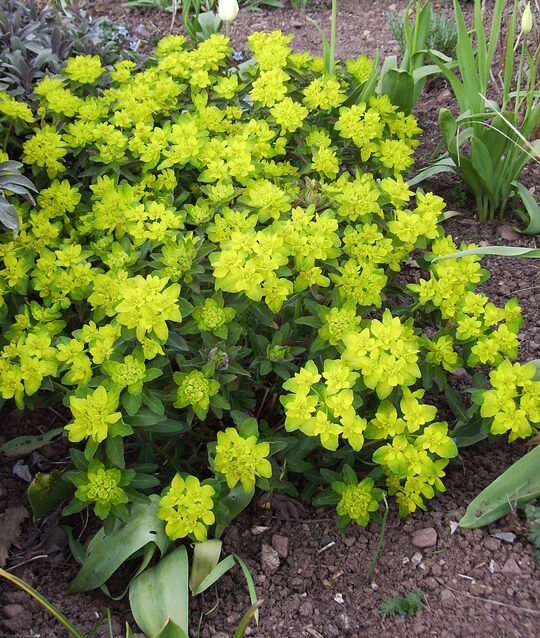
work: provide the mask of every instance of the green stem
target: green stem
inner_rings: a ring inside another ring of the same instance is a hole
[[[59,611],[44,597],[36,590],[28,584],[14,575],[0,568],[0,576],[11,582],[34,598],[40,605],[57,619],[67,630],[74,638],[85,638],[85,636],[78,631],[63,614]]]
[[[52,0],[52,3],[53,9],[56,15],[57,19],[59,23],[62,27],[64,26],[63,21],[61,17],[60,13],[58,10],[57,4],[57,0]]]
[[[336,38],[337,11],[337,0],[332,0],[332,7],[331,30],[330,53],[329,69],[328,70],[330,74],[334,73],[335,60]]]
[[[8,127],[7,127],[5,139],[4,138],[3,151],[7,153],[7,149],[9,140],[13,127],[13,124],[14,123],[10,122]]]
[[[375,568],[376,564],[382,545],[384,537],[387,519],[388,517],[389,509],[385,494],[383,492],[383,498],[385,506],[385,513],[384,513],[381,525],[381,531],[379,537],[378,544],[370,567],[369,576],[371,577]]]
[[[225,22],[226,32],[226,37],[229,37],[230,29],[230,22],[226,21],[228,22]]]

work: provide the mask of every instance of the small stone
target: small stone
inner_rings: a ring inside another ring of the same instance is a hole
[[[279,570],[280,564],[280,560],[279,555],[276,550],[269,545],[265,543],[263,543],[261,551],[261,565],[263,570],[265,574],[273,574]]]
[[[366,29],[363,31],[363,35],[365,38],[369,38],[371,34],[370,30]]]
[[[371,588],[373,591],[377,591],[379,587],[377,583],[373,582],[371,584]]]
[[[440,597],[441,605],[445,608],[449,609],[455,607],[455,598],[451,591],[444,589],[441,593]]]
[[[512,575],[521,576],[521,569],[517,563],[514,559],[510,558],[505,563],[502,568],[501,572],[508,575]]]
[[[359,624],[355,620],[351,619],[349,615],[345,613],[341,613],[337,618],[337,624],[340,629],[346,634],[351,634],[349,633],[355,632],[359,630]]]
[[[490,537],[485,540],[484,545],[489,551],[497,551],[500,547],[501,544],[499,540],[498,540],[494,538]]]
[[[434,547],[437,542],[437,534],[434,528],[431,527],[418,530],[413,534],[412,543],[414,546],[421,549],[424,548]]]
[[[422,560],[423,557],[421,553],[420,552],[416,552],[412,557],[411,559],[411,563],[416,566],[420,564]]]
[[[509,241],[513,241],[521,238],[519,233],[518,233],[507,224],[498,227],[498,233],[501,238]]]
[[[220,631],[215,633],[214,632],[213,638],[229,638],[229,634],[228,634],[225,632]]]
[[[301,604],[299,608],[299,612],[300,616],[305,617],[310,617],[313,613],[313,605],[311,601],[307,600]]]
[[[397,7],[398,6],[394,3],[393,3],[389,5],[388,10],[393,12],[396,11]]]
[[[492,535],[492,536],[497,539],[501,540],[508,543],[514,543],[514,542],[516,538],[516,534],[511,532],[497,532]]]
[[[338,603],[339,604],[344,604],[344,598],[342,593],[336,593],[334,596],[334,601]]]
[[[297,20],[293,20],[291,23],[291,25],[292,27],[297,29],[302,28],[303,24],[301,21]]]
[[[353,537],[348,537],[344,539],[345,545],[348,547],[352,547],[352,545],[354,545],[356,539]]]
[[[7,604],[2,608],[2,612],[5,618],[10,619],[16,618],[18,616],[25,613],[25,609],[22,605],[18,604]]]
[[[424,582],[424,587],[428,590],[434,591],[435,590],[439,588],[439,584],[435,578],[431,577],[428,577]]]
[[[288,554],[289,539],[286,537],[275,533],[272,537],[272,546],[278,554],[280,558],[285,559],[287,558]]]

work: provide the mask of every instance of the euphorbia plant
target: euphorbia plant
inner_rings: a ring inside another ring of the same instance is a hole
[[[290,35],[253,33],[248,40],[256,62],[238,72],[232,68],[228,38],[216,34],[192,50],[181,35],[165,37],[142,70],[127,60],[105,70],[95,58],[73,58],[62,77],[48,78],[37,86],[34,118],[21,134],[23,158],[39,189],[35,208],[11,196],[22,221],[18,238],[7,232],[0,243],[0,392],[3,400],[32,408],[40,390],[72,412],[66,427],[73,466],[63,476],[77,488],[65,514],[91,506],[105,523],[85,549],[71,542],[83,565],[74,585],[78,590],[100,587],[123,561],[142,554],[140,572],[156,553],[169,554],[173,540],[217,538],[260,490],[337,505],[341,523],[369,524],[386,492],[395,498],[403,515],[413,512],[441,490],[449,461],[457,455],[454,424],[438,419],[433,396],[445,392],[460,419],[465,411],[452,391],[452,376],[462,365],[472,371],[501,364],[516,356],[521,315],[515,300],[500,309],[474,288],[488,277],[477,255],[444,260],[457,246],[441,229],[444,201],[431,193],[411,191],[402,174],[411,167],[419,129],[414,118],[399,111],[386,96],[374,96],[373,65],[364,55],[326,74],[323,60],[290,49]],[[519,429],[508,423],[513,438],[531,434],[538,419],[535,401],[528,399]],[[404,264],[413,252],[422,270],[409,284]],[[482,431],[501,432],[488,414]],[[534,398],[538,383],[524,389]]]

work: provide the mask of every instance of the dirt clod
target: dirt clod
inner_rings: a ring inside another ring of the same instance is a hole
[[[280,558],[278,552],[272,547],[264,542],[261,549],[261,564],[264,574],[273,574],[279,569],[280,565]]]
[[[275,533],[272,537],[272,546],[278,554],[281,559],[286,559],[288,555],[289,539],[286,537]]]
[[[522,576],[522,570],[514,559],[510,557],[504,564],[501,571],[505,574],[510,575]]]
[[[456,600],[454,595],[451,591],[447,589],[443,589],[440,596],[440,601],[442,606],[447,609],[450,609],[454,607],[456,603]]]

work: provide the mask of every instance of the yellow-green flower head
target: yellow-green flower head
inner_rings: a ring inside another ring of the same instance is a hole
[[[333,482],[332,489],[341,496],[337,506],[337,512],[339,516],[346,517],[346,523],[353,519],[358,525],[365,527],[368,523],[370,519],[370,514],[377,511],[379,503],[382,498],[382,491],[374,486],[374,482],[370,477],[363,479],[359,484],[349,484],[341,482]]]
[[[100,56],[96,55],[87,55],[85,56],[78,56],[68,59],[66,66],[63,71],[63,74],[73,81],[83,84],[90,84],[95,82],[106,70],[102,67]]]
[[[118,422],[121,418],[121,413],[115,411],[118,407],[118,395],[112,391],[108,392],[103,386],[99,386],[85,398],[70,397],[70,407],[73,417],[73,422],[64,427],[68,432],[68,439],[72,442],[79,442],[89,437],[94,443],[100,443],[107,438],[110,426]]]
[[[313,110],[319,109],[323,111],[330,111],[336,108],[345,101],[346,95],[342,90],[339,81],[333,76],[319,78],[315,78],[303,91],[304,96],[303,103],[309,108]]]
[[[360,85],[366,82],[370,76],[373,68],[373,60],[368,58],[364,55],[360,55],[357,59],[351,59],[346,61],[346,69],[355,79]]]
[[[61,135],[57,133],[55,127],[48,125],[44,125],[36,130],[35,134],[26,141],[23,145],[23,162],[28,164],[46,168],[48,176],[53,178],[65,169],[59,160],[65,156],[67,152],[66,148],[67,144],[62,139]]]
[[[430,422],[435,418],[437,411],[436,407],[420,403],[419,399],[423,398],[424,390],[420,389],[412,392],[407,388],[403,388],[403,396],[400,403],[400,408],[407,426],[408,431],[412,433],[417,431],[420,427]]]
[[[21,121],[27,123],[32,123],[34,119],[32,112],[28,106],[24,102],[20,102],[6,93],[4,92],[0,92],[0,113],[15,121]]]
[[[135,473],[133,470],[123,471],[116,468],[106,469],[102,462],[94,459],[89,464],[86,478],[86,482],[78,485],[75,495],[76,498],[83,502],[95,502],[94,511],[97,516],[102,519],[107,518],[111,510],[114,506],[127,503],[129,499],[125,492],[122,488],[130,483]]]
[[[285,132],[293,132],[302,127],[304,121],[308,114],[308,110],[300,104],[293,101],[290,97],[286,97],[270,109],[270,113],[274,118],[282,130],[282,134]]]
[[[105,361],[102,365],[103,370],[109,375],[118,388],[127,388],[129,394],[140,394],[146,375],[146,367],[144,361],[144,357],[141,349],[134,354],[125,356],[123,362],[120,362],[111,360]]]
[[[135,328],[137,337],[139,341],[143,339],[147,333],[153,332],[159,339],[166,340],[168,336],[168,328],[166,322],[171,321],[179,323],[183,320],[177,304],[180,292],[180,287],[177,283],[166,287],[169,279],[151,275],[145,277],[138,275],[122,283],[120,294],[122,300],[116,308],[118,322],[130,329]]]
[[[343,335],[349,332],[356,332],[361,322],[361,317],[356,315],[356,305],[354,301],[346,303],[340,308],[333,307],[329,309],[324,309],[323,325],[319,330],[319,336],[326,341],[335,346],[342,339]]]
[[[282,68],[286,66],[288,57],[292,51],[288,45],[294,36],[290,35],[285,36],[281,31],[274,31],[270,33],[258,32],[252,33],[248,38],[248,47],[254,54],[254,56],[260,68],[264,71],[278,67]]]
[[[228,334],[227,325],[234,318],[236,313],[233,308],[225,308],[222,300],[214,298],[206,298],[204,307],[196,307],[192,314],[200,331],[210,332],[221,338],[226,339]]]
[[[325,380],[328,395],[333,395],[343,390],[352,388],[356,380],[360,376],[358,373],[352,372],[348,366],[340,359],[336,360],[325,360],[324,365],[324,369],[322,375]]]
[[[157,513],[158,518],[167,522],[165,532],[172,541],[192,535],[199,543],[207,539],[207,528],[215,522],[215,517],[213,513],[213,498],[215,491],[211,485],[201,485],[196,477],[188,475],[184,479],[177,473],[171,483],[170,487],[160,501],[160,506]]]
[[[297,394],[308,394],[312,386],[322,378],[314,361],[311,360],[306,362],[303,368],[300,369],[298,373],[295,373],[294,377],[286,381],[283,385],[284,389]]]
[[[380,399],[386,398],[397,385],[410,386],[421,376],[418,361],[419,342],[413,331],[411,322],[402,325],[398,317],[392,317],[390,310],[386,309],[383,314],[382,321],[372,320],[369,327],[359,333],[349,333],[342,338],[346,347],[342,355],[343,360],[355,370],[359,370],[367,387],[376,391]]]
[[[426,361],[436,366],[441,366],[449,372],[453,372],[463,364],[462,360],[454,350],[453,340],[451,336],[447,335],[438,337],[434,342],[426,338],[423,342],[428,351],[426,354]]]
[[[256,476],[267,478],[272,477],[272,467],[267,458],[270,452],[270,447],[267,442],[257,443],[257,436],[252,436],[245,438],[241,437],[236,429],[228,428],[224,431],[218,432],[217,439],[216,454],[214,462],[214,467],[216,471],[224,475],[230,490],[240,481],[245,492],[249,493],[254,489]]]
[[[220,385],[218,381],[206,378],[203,372],[194,370],[187,373],[174,373],[173,378],[178,387],[174,406],[181,409],[188,406],[192,407],[196,415],[203,421],[209,409],[210,398],[219,392]]]
[[[448,436],[448,425],[445,421],[438,423],[434,423],[426,427],[421,435],[416,439],[415,444],[418,448],[426,450],[443,458],[453,458],[458,455],[458,450],[456,444],[453,439]]]

